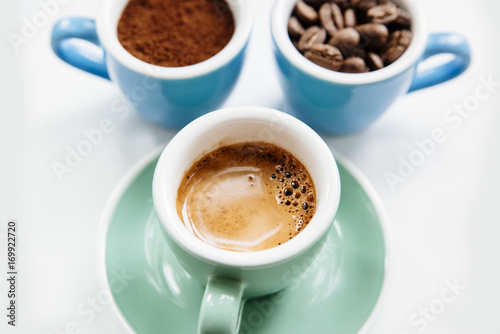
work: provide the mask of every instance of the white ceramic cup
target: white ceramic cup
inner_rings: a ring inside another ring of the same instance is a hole
[[[199,333],[223,333],[232,334],[237,332],[244,302],[248,298],[271,294],[284,288],[293,281],[290,276],[299,276],[290,269],[297,264],[311,263],[325,242],[333,223],[340,199],[340,179],[336,163],[328,146],[316,133],[305,124],[291,116],[272,109],[257,107],[241,107],[220,110],[202,116],[185,127],[172,139],[163,152],[156,167],[153,183],[153,196],[155,208],[162,226],[165,237],[171,249],[185,270],[206,287],[201,309],[199,324]],[[290,152],[306,167],[315,183],[316,191],[316,212],[306,228],[296,236],[282,245],[261,251],[247,252],[238,252],[221,249],[205,243],[188,230],[177,213],[176,201],[178,189],[185,174],[198,159],[218,147],[249,141],[262,141],[276,145]]]

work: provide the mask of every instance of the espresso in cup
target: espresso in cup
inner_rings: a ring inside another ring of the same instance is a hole
[[[205,155],[192,166],[186,173],[177,192],[177,213],[187,228],[201,240],[216,247],[233,251],[256,251],[272,248],[284,243],[293,238],[305,228],[314,215],[316,206],[316,196],[314,183],[304,165],[289,152],[273,144],[262,142],[245,142],[219,148]]]
[[[223,49],[229,42],[235,30],[233,15],[226,2],[222,0],[131,0],[125,8],[119,20],[117,29],[119,41],[128,52],[137,58],[154,65],[169,67],[181,67],[199,63],[212,57]]]
[[[292,15],[288,23],[288,33],[296,48],[310,61],[330,70],[349,73],[360,73],[378,70],[387,66],[399,59],[409,46],[412,40],[411,25],[411,19],[408,12],[389,0],[299,0],[296,4]]]

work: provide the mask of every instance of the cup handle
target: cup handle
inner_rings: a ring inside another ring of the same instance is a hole
[[[242,297],[243,295],[244,286],[241,282],[213,277],[210,277],[203,297],[200,313],[198,327],[198,334],[236,334],[239,328],[244,301]]]
[[[447,81],[458,76],[466,70],[470,64],[471,58],[470,48],[464,36],[456,33],[435,33],[430,35],[422,61],[438,54],[450,54],[454,57],[443,64],[424,69],[417,69],[411,86],[408,92],[411,92]]]
[[[51,42],[52,49],[59,58],[71,65],[80,69],[109,80],[110,79],[105,61],[104,49],[100,45],[96,30],[95,20],[81,17],[70,17],[59,20],[54,26],[52,31]],[[96,46],[79,43],[75,43],[75,39],[83,40],[91,43]]]

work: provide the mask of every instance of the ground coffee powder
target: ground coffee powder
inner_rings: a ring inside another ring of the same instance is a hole
[[[234,32],[234,22],[232,13],[225,2],[221,0],[131,0],[125,8],[119,21],[117,29],[119,41],[127,51],[137,58],[154,65],[170,67],[176,67],[192,65],[207,60],[222,50],[229,42]]]

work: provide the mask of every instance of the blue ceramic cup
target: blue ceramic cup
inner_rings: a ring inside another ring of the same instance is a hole
[[[80,69],[117,83],[125,96],[143,116],[157,124],[170,128],[179,128],[205,113],[215,109],[224,102],[231,92],[239,75],[243,62],[245,50],[250,36],[252,23],[252,2],[244,0],[227,1],[235,19],[235,32],[227,46],[212,58],[194,65],[182,67],[165,67],[153,65],[137,59],[125,50],[117,38],[117,25],[123,10],[129,0],[104,0],[99,11],[96,20],[76,17],[65,18],[57,22],[53,29],[51,43],[54,52],[64,61]],[[91,43],[81,43],[81,39]]]
[[[428,34],[426,15],[417,0],[393,0],[397,4],[407,10],[411,16],[413,39],[408,49],[396,62],[382,69],[368,73],[354,74],[336,72],[321,67],[309,61],[296,50],[288,35],[287,23],[297,0],[277,0],[272,15],[272,35],[275,47],[275,55],[281,74],[281,81],[290,112],[315,129],[322,132],[339,135],[353,133],[366,128],[381,116],[398,97],[410,92],[438,84],[454,78],[466,70],[470,62],[470,49],[464,37],[455,33]],[[417,68],[418,64],[425,59],[440,54],[451,54],[450,59],[443,64],[428,66],[424,68]]]

